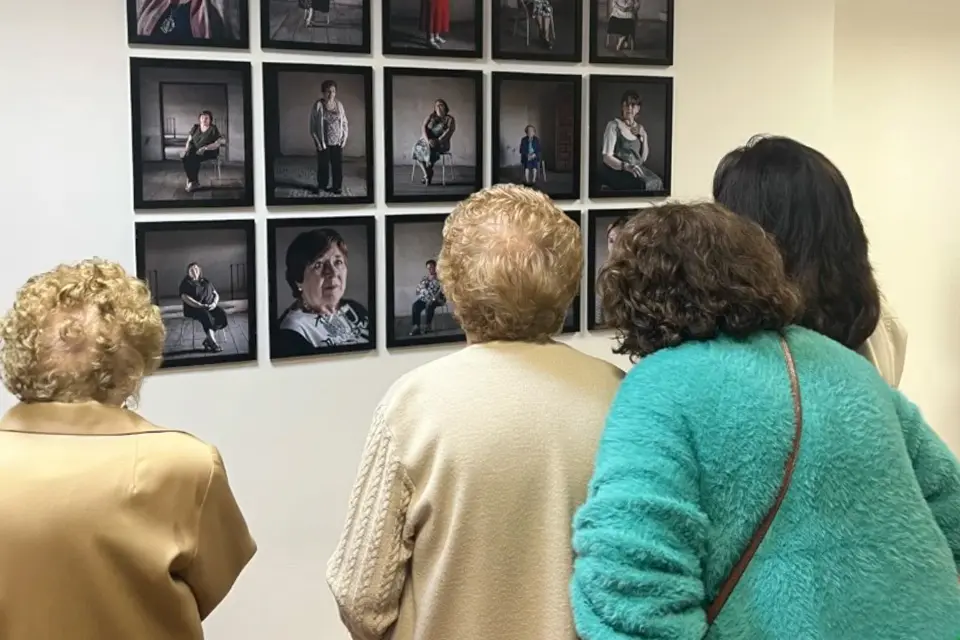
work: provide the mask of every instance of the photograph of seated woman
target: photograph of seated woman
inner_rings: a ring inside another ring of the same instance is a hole
[[[411,315],[412,328],[410,332],[410,336],[432,333],[434,316],[437,309],[446,305],[446,299],[440,282],[437,276],[437,262],[431,258],[425,264],[427,273],[420,281],[415,292],[416,298],[412,306]],[[421,317],[425,313],[425,324],[421,329]]]
[[[218,353],[224,351],[217,339],[217,332],[227,327],[228,323],[226,312],[219,306],[220,296],[214,285],[204,277],[199,263],[191,263],[187,268],[186,273],[179,287],[180,296],[183,304],[183,316],[199,322],[206,336],[202,343],[202,347],[205,351]]]
[[[456,119],[450,112],[446,101],[439,98],[435,101],[433,110],[423,119],[421,136],[414,145],[411,156],[422,172],[421,184],[432,185],[434,177],[434,165],[441,160],[443,155],[450,153],[451,139],[456,130]]]
[[[583,0],[493,0],[493,58],[507,60],[535,60],[579,62],[581,58],[581,33]]]
[[[598,170],[601,184],[605,188],[618,191],[645,192],[661,192],[664,188],[663,180],[645,165],[651,152],[650,142],[646,129],[637,120],[642,108],[642,99],[636,91],[628,90],[621,97],[619,115],[608,122],[603,133],[600,164]]]
[[[521,166],[523,169],[525,186],[534,186],[541,174],[542,160],[542,148],[536,129],[533,125],[528,125],[525,129],[525,135],[520,141],[519,145]]]
[[[285,259],[285,278],[295,302],[281,314],[272,349],[274,358],[318,354],[329,348],[370,343],[370,320],[366,308],[359,303],[345,297],[348,278],[348,247],[340,234],[333,229],[321,228],[299,233],[287,249]]]
[[[227,47],[238,46],[241,40],[241,17],[247,10],[247,0],[133,0],[136,4],[136,35],[141,39],[147,39],[151,44],[166,45],[188,45],[202,43],[209,43]]]
[[[199,187],[199,172],[202,163],[206,161],[216,161],[220,153],[221,147],[227,143],[224,136],[213,122],[213,115],[211,111],[205,110],[199,114],[198,121],[189,131],[185,145],[181,153],[183,168],[186,175],[186,191],[191,192]]]
[[[332,80],[325,80],[321,86],[322,97],[314,103],[310,117],[310,134],[316,147],[317,157],[317,193],[327,192],[333,195],[341,195],[343,182],[343,148],[346,144],[349,131],[348,121],[343,104],[336,99],[337,91],[337,83]]]
[[[593,0],[595,4],[592,10],[594,16],[591,58],[597,62],[619,61],[650,64],[655,63],[666,64],[672,57],[670,31],[672,27],[671,0]]]

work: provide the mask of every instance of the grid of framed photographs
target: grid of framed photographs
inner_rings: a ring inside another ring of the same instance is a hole
[[[607,227],[623,213],[618,209],[593,209],[590,200],[662,198],[671,194],[673,79],[669,75],[642,73],[641,67],[671,67],[673,59],[674,0],[507,0],[260,0],[259,52],[251,51],[249,0],[126,0],[130,64],[133,198],[138,275],[149,284],[168,331],[164,368],[249,361],[257,359],[256,219],[261,201],[266,207],[267,267],[263,282],[269,322],[266,332],[271,360],[377,350],[379,322],[389,349],[464,341],[453,307],[435,274],[443,223],[453,204],[490,183],[521,183],[550,195],[583,228],[587,247],[586,328],[603,329],[594,286],[596,271],[605,259]],[[563,333],[581,332],[581,296],[576,297],[564,323]],[[378,317],[377,267],[382,255],[386,275],[382,317]],[[414,63],[417,58],[454,59],[453,66]],[[381,2],[381,24],[373,24],[371,2]],[[265,180],[255,185],[254,164],[262,163]],[[383,247],[378,247],[377,218],[384,220]],[[490,42],[484,43],[484,20],[491,21]],[[217,50],[248,50],[218,59]],[[535,70],[530,63],[553,63]]]

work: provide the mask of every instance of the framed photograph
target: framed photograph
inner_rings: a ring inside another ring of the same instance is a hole
[[[492,126],[493,154],[492,183],[515,183],[535,187],[557,200],[572,200],[580,198],[581,134],[581,77],[570,75],[495,73],[493,75]]]
[[[131,58],[132,153],[134,188],[134,208],[139,209],[158,209],[216,207],[253,207],[253,150],[250,63],[152,58]]]
[[[261,47],[265,49],[276,49],[365,54],[371,53],[371,21],[370,0],[260,0]]]
[[[636,209],[608,209],[604,210],[591,210],[588,215],[587,252],[588,298],[587,310],[588,318],[587,326],[589,330],[604,330],[603,312],[599,300],[599,293],[596,286],[597,278],[601,267],[608,259],[611,246],[616,238],[616,230],[612,227],[620,220],[633,214]]]
[[[482,29],[484,20],[482,0],[382,0],[382,20],[383,54],[478,59],[483,57]]]
[[[386,203],[439,202],[456,202],[482,188],[483,146],[482,136],[483,116],[482,72],[478,71],[389,68],[384,70],[385,79],[386,179]]]
[[[582,62],[582,24],[583,0],[492,0],[492,58],[502,60],[526,60],[556,62]]]
[[[386,261],[387,347],[392,348],[443,343],[463,342],[466,338],[453,314],[453,304],[446,297],[437,276],[437,259],[441,248],[443,226],[448,214],[401,215],[386,215],[385,239],[386,245]]]
[[[155,304],[159,306],[166,331],[162,368],[251,361],[257,359],[255,225],[253,220],[188,221],[190,222],[137,222],[136,227],[137,276],[148,284]]]
[[[636,198],[669,196],[671,191],[672,133],[673,109],[673,78],[668,77],[592,75],[590,79],[589,152],[590,173],[589,192],[591,198],[631,197]]]
[[[178,47],[209,47],[235,49],[249,49],[249,12],[247,0],[126,0],[128,40],[129,44],[143,44]]]
[[[376,261],[375,218],[372,216],[268,219],[268,271],[271,360],[338,353],[376,350]]]
[[[263,63],[267,205],[334,205],[374,203],[374,171],[372,69],[365,67]]]
[[[674,0],[597,0],[590,4],[589,56],[591,64],[620,64],[654,66],[671,66],[673,62],[674,34]]]
[[[563,334],[579,333],[581,330],[581,319],[580,315],[581,299],[580,293],[574,299],[566,314],[561,332]],[[581,219],[582,215],[580,211],[566,211],[565,213],[582,228],[582,224]]]

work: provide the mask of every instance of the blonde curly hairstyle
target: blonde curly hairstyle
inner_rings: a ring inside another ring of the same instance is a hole
[[[7,389],[24,402],[72,402],[95,401],[119,405],[137,394],[144,377],[154,372],[161,363],[164,331],[159,308],[153,304],[146,283],[128,275],[119,264],[99,259],[90,259],[71,265],[61,265],[48,272],[31,277],[18,292],[13,306],[0,321],[0,374]]]
[[[583,260],[580,227],[544,194],[536,190],[515,185],[495,185],[472,195],[457,205],[444,224],[442,248],[438,260],[438,276],[463,330],[471,342],[486,342],[498,340],[543,342],[561,330],[565,314],[579,289]]]

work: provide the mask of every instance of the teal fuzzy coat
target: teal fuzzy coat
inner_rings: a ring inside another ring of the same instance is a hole
[[[887,385],[866,359],[821,335],[793,327],[787,334],[797,364],[805,426],[792,486],[768,535],[713,627],[706,626],[705,611],[773,501],[781,480],[793,433],[793,406],[785,361],[776,334],[765,332],[743,342],[728,338],[686,344],[647,356],[628,374],[610,411],[588,497],[574,521],[575,567],[571,591],[577,631],[583,640],[624,640],[630,638],[757,640],[954,640],[960,636],[960,590],[956,571],[960,553],[960,465],[908,400]]]

